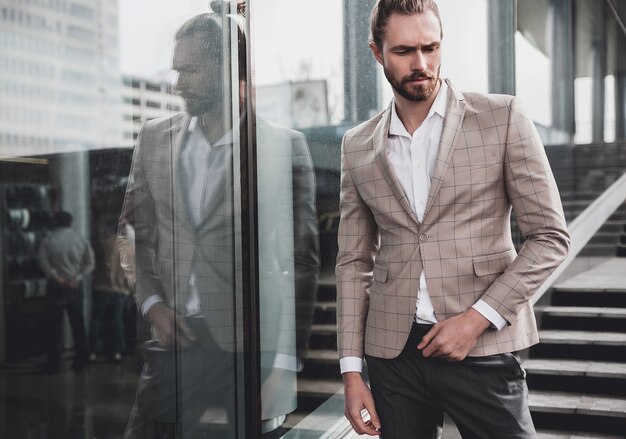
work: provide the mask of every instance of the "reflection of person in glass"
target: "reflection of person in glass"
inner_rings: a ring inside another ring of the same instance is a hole
[[[237,353],[242,351],[241,322],[235,318],[241,306],[235,292],[237,215],[237,182],[233,166],[233,145],[245,137],[245,100],[240,100],[240,120],[232,121],[231,69],[239,69],[240,82],[237,90],[245,90],[245,37],[238,24],[243,17],[223,17],[217,14],[202,14],[189,20],[177,32],[172,66],[178,73],[176,88],[186,102],[186,113],[147,122],[141,131],[136,148],[120,224],[119,241],[123,260],[128,260],[129,239],[123,231],[134,230],[134,266],[128,264],[136,279],[135,294],[140,313],[152,324],[153,339],[140,348],[147,360],[138,384],[137,398],[125,437],[155,437],[158,430],[179,436],[233,437],[236,388]],[[287,156],[289,167],[272,170],[260,184],[271,186],[272,200],[259,200],[259,204],[271,201],[275,206],[259,214],[258,244],[268,257],[259,258],[259,280],[261,288],[272,293],[261,297],[261,356],[264,396],[273,394],[275,398],[262,400],[263,419],[286,414],[295,408],[295,395],[283,398],[294,385],[295,374],[309,333],[319,265],[315,205],[315,181],[309,153],[302,134],[257,121],[257,137],[274,140],[268,151],[259,149],[257,156],[274,156],[278,164]],[[231,26],[237,26],[239,63],[229,64]],[[226,413],[226,425],[215,427],[215,413]],[[290,227],[289,240],[280,239]]]
[[[75,352],[73,366],[75,370],[82,369],[86,365],[87,354],[85,327],[83,312],[83,295],[81,287],[81,282],[84,276],[93,270],[95,263],[93,251],[90,245],[82,236],[72,229],[73,217],[69,212],[61,211],[54,215],[55,228],[43,240],[38,251],[39,264],[47,277],[46,305],[48,314],[48,326],[46,332],[48,342],[46,371],[53,372],[58,371],[62,353],[60,348],[63,325],[63,310],[67,311],[72,332]]]

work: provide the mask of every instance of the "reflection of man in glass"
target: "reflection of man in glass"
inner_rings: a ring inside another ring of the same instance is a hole
[[[147,360],[138,384],[137,398],[125,437],[157,437],[164,434],[186,437],[233,437],[236,390],[237,354],[242,348],[241,323],[237,317],[241,307],[235,286],[239,267],[236,263],[237,213],[237,180],[233,166],[233,146],[245,137],[245,113],[240,111],[240,120],[233,120],[231,69],[238,69],[241,78],[245,78],[245,38],[237,26],[239,63],[229,63],[231,28],[241,17],[221,17],[216,14],[202,14],[186,22],[177,33],[172,66],[178,73],[177,90],[185,100],[187,113],[148,122],[142,129],[135,152],[121,220],[119,249],[129,249],[125,230],[134,230],[134,266],[136,281],[135,294],[140,312],[152,325],[153,339],[140,348]],[[259,217],[258,248],[270,250],[259,264],[259,281],[271,294],[261,298],[261,376],[272,387],[264,393],[278,395],[274,401],[263,401],[264,419],[286,414],[295,408],[294,398],[285,398],[280,386],[291,387],[300,355],[284,333],[291,331],[293,342],[301,350],[305,346],[310,326],[318,265],[316,219],[314,204],[315,186],[309,153],[302,135],[257,122],[257,136],[276,140],[272,152],[257,151],[259,155],[274,155],[277,161],[289,156],[288,169],[276,169],[265,183],[271,185],[275,207]],[[289,245],[280,239],[287,224],[292,228]]]

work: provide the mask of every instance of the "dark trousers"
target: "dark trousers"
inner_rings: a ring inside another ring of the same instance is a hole
[[[58,368],[61,357],[62,349],[63,315],[64,311],[67,312],[72,333],[75,353],[74,362],[75,367],[84,365],[87,356],[86,345],[85,325],[83,311],[83,298],[80,284],[77,288],[73,288],[59,284],[53,280],[48,280],[46,295],[46,301],[47,323],[46,327],[47,349],[47,366],[52,369]]]
[[[414,324],[406,346],[399,356],[390,360],[366,356],[371,386],[376,408],[382,425],[380,439],[411,439],[439,437],[445,412],[454,420],[463,438],[497,439],[516,438],[532,438],[536,437],[527,402],[528,392],[524,372],[516,355],[508,353],[483,357],[467,357],[462,363],[432,358],[424,358],[416,346],[432,326]]]
[[[124,309],[128,296],[123,294],[109,291],[97,290],[93,296],[93,306],[92,319],[90,333],[90,350],[93,354],[101,352],[102,338],[102,329],[106,327],[111,328],[111,339],[112,345],[111,354],[120,353],[124,352],[124,326],[123,317]]]
[[[155,341],[148,342],[140,348],[146,360],[138,383],[136,400],[129,421],[124,439],[234,438],[235,425],[236,371],[236,355],[221,349],[214,341],[203,319],[187,319],[198,340],[193,346],[175,351],[163,348]],[[208,408],[212,408],[216,413],[226,414],[226,425],[222,422],[202,421],[203,415]]]

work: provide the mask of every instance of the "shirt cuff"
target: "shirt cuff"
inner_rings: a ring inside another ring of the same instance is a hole
[[[472,307],[487,319],[491,322],[492,326],[499,330],[500,330],[506,326],[507,322],[502,316],[483,300],[478,300]]]
[[[163,301],[161,297],[157,295],[151,295],[142,303],[141,308],[141,313],[145,318],[148,312],[155,304],[160,303]]]
[[[359,357],[344,357],[340,359],[340,369],[341,373],[353,372],[357,372],[361,373],[363,366],[363,360]]]
[[[288,355],[282,354],[276,354],[273,364],[273,367],[287,370],[295,372],[300,372],[303,368],[303,362],[299,358]]]

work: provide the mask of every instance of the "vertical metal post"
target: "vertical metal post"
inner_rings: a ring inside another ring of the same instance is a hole
[[[515,34],[517,25],[516,14],[517,0],[488,0],[488,49],[489,93],[515,94]]]
[[[554,127],[563,132],[568,133],[573,140],[575,114],[574,109],[574,49],[572,33],[572,2],[568,0],[551,0],[550,6],[553,19],[550,53],[552,76],[552,118]]]
[[[593,27],[591,53],[592,65],[592,141],[595,143],[604,143],[605,106],[605,79],[607,72],[607,47],[606,24],[606,10],[604,2],[599,2],[592,8],[593,16]]]
[[[376,0],[344,0],[343,4],[344,26],[344,120],[350,122],[363,121],[372,116],[378,109],[378,91],[376,62],[370,52],[368,40],[369,32],[369,16]]]
[[[622,141],[626,139],[626,71],[619,71],[616,74],[615,106],[616,104],[616,141]]]
[[[236,438],[241,439],[261,439],[261,380],[260,341],[260,308],[258,264],[257,170],[256,152],[257,148],[256,111],[254,104],[256,100],[256,84],[254,76],[255,41],[252,35],[256,35],[254,15],[258,3],[254,1],[246,1],[246,9],[245,32],[247,36],[245,51],[245,71],[238,71],[238,78],[245,78],[245,108],[246,116],[245,123],[242,127],[238,165],[240,182],[240,209],[241,281],[240,298],[242,305],[241,324],[237,325],[243,339],[243,362],[237,361],[237,379],[243,378],[243,383],[237,384],[237,407],[238,417]]]
[[[626,33],[618,32],[617,34],[616,49],[617,54],[616,59],[617,65],[615,75],[615,102],[616,124],[616,140],[620,141],[626,140],[626,57],[618,55],[626,53]]]

